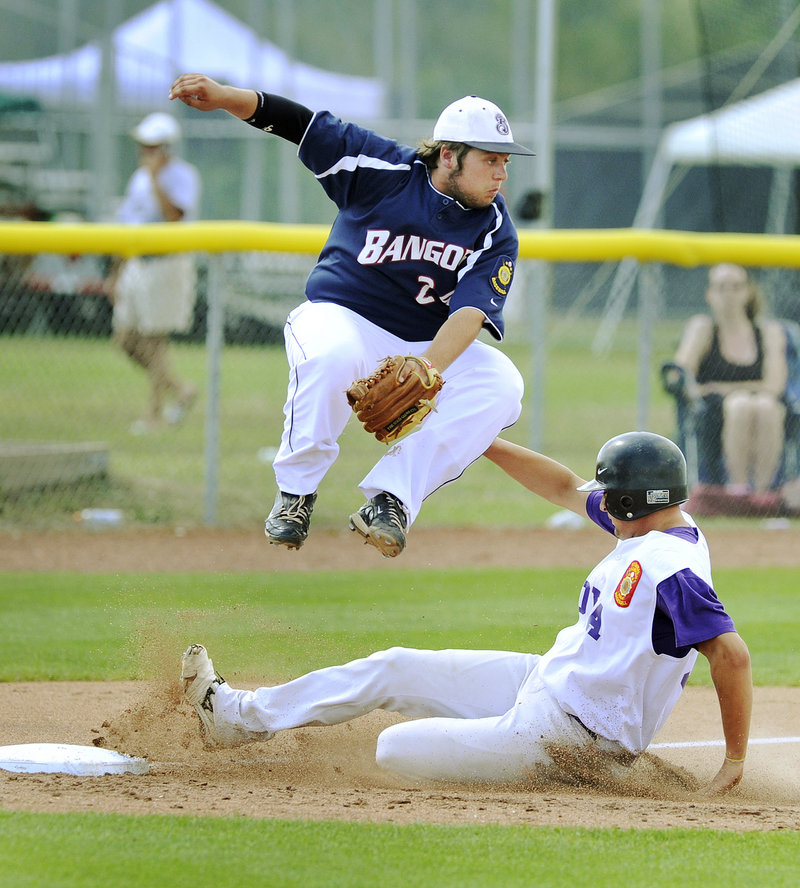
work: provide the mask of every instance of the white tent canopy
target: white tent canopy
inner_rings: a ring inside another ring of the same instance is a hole
[[[670,176],[675,168],[709,165],[765,166],[784,171],[800,165],[800,79],[796,79],[757,95],[713,112],[668,126],[661,139],[634,221],[634,227],[652,228],[668,194]],[[778,229],[773,218],[772,230]]]
[[[176,75],[185,71],[201,71],[224,82],[279,93],[317,110],[325,108],[347,118],[375,118],[385,115],[385,88],[381,80],[345,75],[323,70],[292,60],[287,54],[209,0],[161,0],[115,29],[112,40],[117,104],[133,110],[165,105],[169,88]],[[91,105],[101,93],[103,54],[101,45],[92,43],[63,55],[29,61],[0,63],[0,89],[12,94],[36,97],[44,103]]]
[[[796,79],[748,99],[705,115],[674,124],[666,129],[662,140],[663,148],[662,160],[674,165],[733,164],[747,166],[800,166],[800,79]]]
[[[765,166],[773,169],[773,182],[767,217],[767,232],[784,233],[791,194],[791,169],[800,166],[800,79],[795,79],[752,97],[722,108],[714,112],[673,124],[666,128],[659,144],[632,227],[647,229],[654,227],[669,194],[690,167],[709,165]],[[617,268],[602,321],[598,327],[593,346],[595,353],[607,353],[636,281],[639,265],[635,260],[624,260]]]

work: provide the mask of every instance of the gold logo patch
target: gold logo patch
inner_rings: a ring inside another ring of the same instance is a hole
[[[492,286],[499,295],[506,296],[513,276],[513,263],[509,260],[504,260],[500,265],[496,273],[491,279]]]
[[[642,569],[639,561],[633,561],[626,570],[622,578],[615,591],[614,596],[615,603],[621,608],[625,608],[629,606],[642,573]]]

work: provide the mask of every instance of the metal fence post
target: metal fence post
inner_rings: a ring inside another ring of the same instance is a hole
[[[207,288],[207,326],[206,339],[207,361],[207,403],[205,423],[205,496],[204,519],[206,526],[216,526],[217,520],[218,475],[219,457],[219,423],[221,362],[224,339],[224,305],[225,301],[224,278],[222,271],[223,256],[219,254],[212,254],[207,257],[208,265]]]

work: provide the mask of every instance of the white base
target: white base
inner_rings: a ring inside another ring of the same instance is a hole
[[[99,776],[109,774],[148,774],[149,766],[145,759],[128,756],[115,751],[91,746],[49,743],[32,743],[0,747],[0,769],[9,771],[25,773],[63,773],[78,776]]]

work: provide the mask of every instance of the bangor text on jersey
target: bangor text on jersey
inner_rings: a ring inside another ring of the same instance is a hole
[[[467,255],[474,251],[457,244],[449,244],[442,241],[432,240],[416,235],[393,235],[389,230],[370,230],[366,232],[365,244],[356,260],[363,265],[381,264],[385,262],[414,261],[428,261],[448,270],[456,270]],[[391,236],[389,246],[384,249]]]

